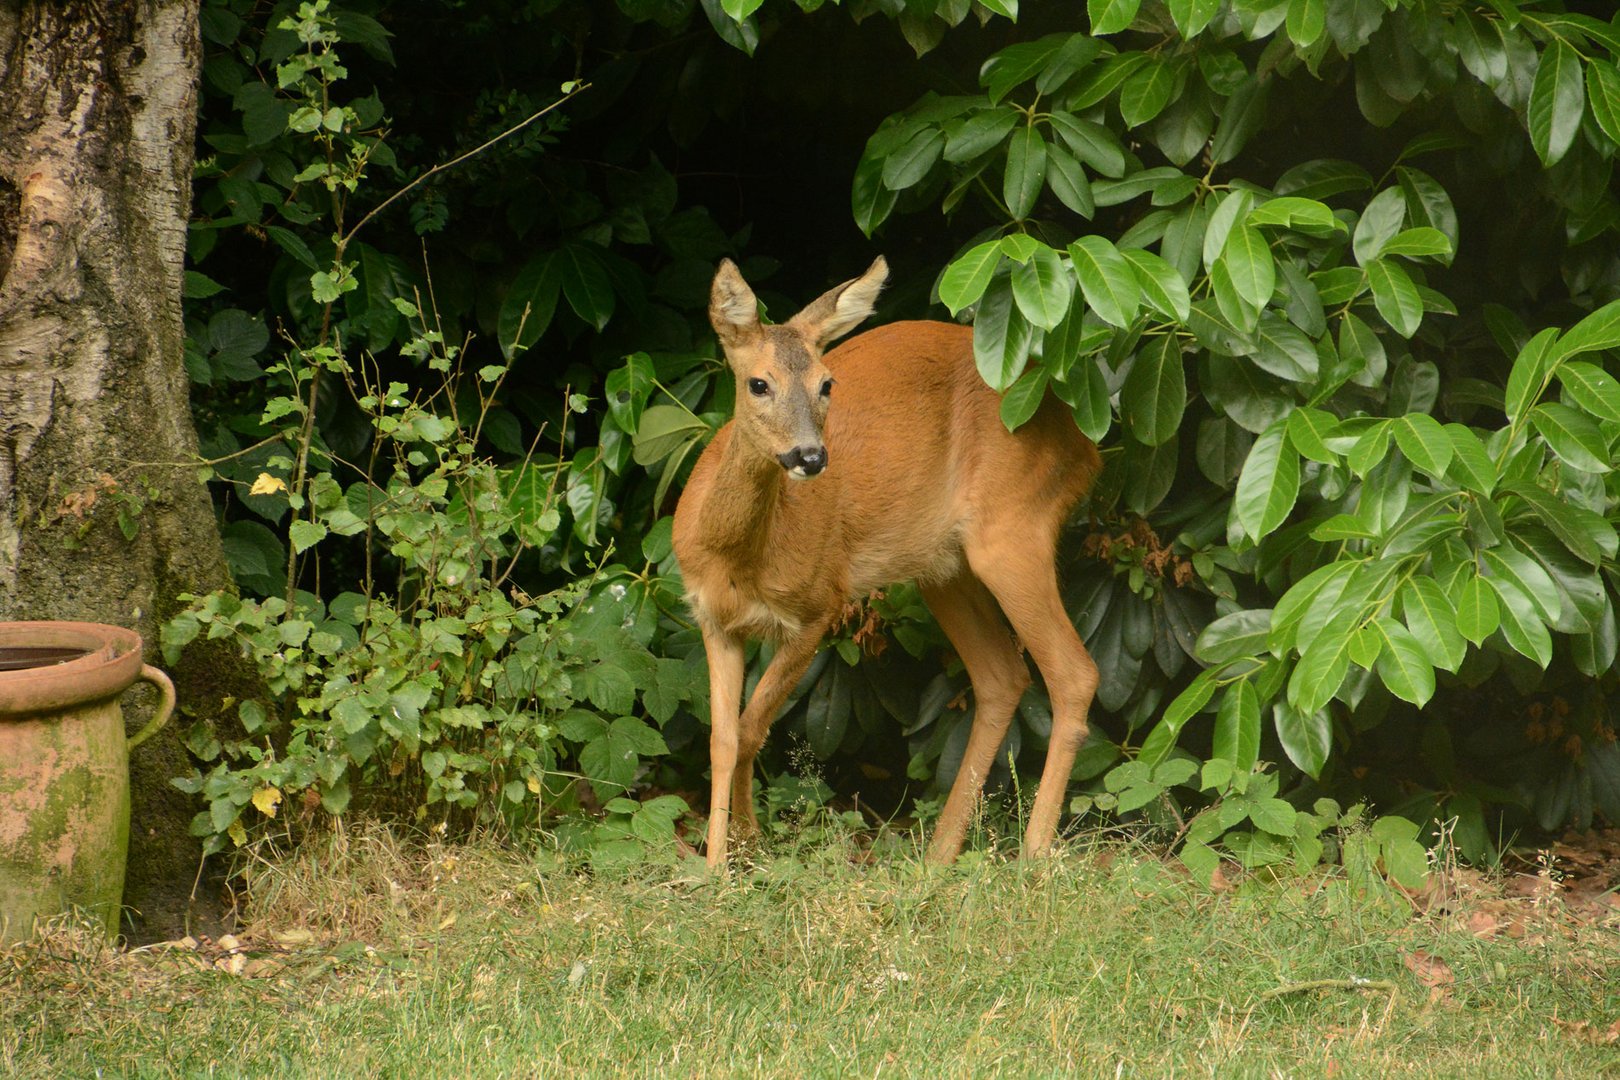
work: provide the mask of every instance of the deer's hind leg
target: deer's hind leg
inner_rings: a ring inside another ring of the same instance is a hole
[[[1003,743],[1018,703],[1032,678],[989,589],[965,568],[957,577],[943,584],[923,587],[921,591],[927,603],[964,662],[972,682],[975,698],[975,717],[964,755],[927,852],[928,861],[949,864],[961,850],[974,807],[997,752]]]
[[[1059,522],[1025,522],[1014,528],[1006,523],[988,523],[968,537],[965,547],[970,566],[993,594],[1042,673],[1052,701],[1053,723],[1048,752],[1025,836],[1025,853],[1031,855],[1046,855],[1054,839],[1075,757],[1087,734],[1087,716],[1098,685],[1098,669],[1066,614],[1058,588],[1054,557]]]

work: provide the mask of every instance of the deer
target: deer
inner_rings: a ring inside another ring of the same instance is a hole
[[[977,374],[971,327],[936,321],[894,322],[860,334],[828,353],[827,347],[869,317],[890,270],[880,255],[863,274],[831,289],[781,325],[762,323],[756,296],[731,260],[722,260],[712,283],[708,315],[736,384],[736,410],[701,454],[678,501],[671,536],[687,599],[704,643],[710,682],[712,784],[705,859],[712,872],[726,866],[728,832],[743,841],[759,834],[753,801],[753,763],[773,720],[850,600],[902,580],[913,580],[971,677],[976,712],[963,758],[924,856],[932,864],[954,862],[966,839],[975,804],[1031,677],[1019,644],[1031,654],[1048,687],[1053,709],[1050,742],[1023,842],[1026,856],[1050,854],[1076,754],[1084,739],[1099,672],[1061,602],[1054,559],[1059,532],[1102,468],[1100,454],[1061,403],[1049,395],[1029,421],[1011,433],[1000,420],[1000,396]],[[747,642],[768,639],[776,649],[745,709],[742,700]]]

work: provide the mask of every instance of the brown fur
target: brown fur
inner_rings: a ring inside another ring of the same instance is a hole
[[[874,329],[820,358],[822,344],[864,318],[887,272],[880,259],[866,275],[829,292],[782,328],[753,322],[752,295],[727,263],[717,276],[711,313],[738,381],[738,411],[700,457],[676,511],[673,543],[710,661],[714,776],[708,854],[711,865],[724,863],[728,817],[753,832],[751,768],[769,723],[848,599],[897,580],[915,579],[970,672],[977,696],[977,719],[958,775],[928,854],[939,862],[954,858],[964,839],[969,814],[1030,675],[1001,616],[1003,610],[1045,674],[1055,707],[1052,744],[1025,844],[1031,852],[1045,852],[1053,838],[1069,770],[1083,734],[1097,673],[1058,599],[1053,557],[1058,530],[1097,476],[1101,458],[1059,402],[1049,398],[1026,425],[1009,434],[999,419],[999,399],[974,369],[971,329],[939,322],[900,323]],[[779,643],[775,658],[744,713],[741,709],[743,645],[760,636]],[[776,456],[823,434],[828,462],[824,475],[792,480]],[[766,378],[772,393],[762,398],[748,389],[753,378]],[[830,405],[817,392],[829,374],[834,381]]]

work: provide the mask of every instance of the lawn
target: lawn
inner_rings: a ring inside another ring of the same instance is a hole
[[[492,843],[437,844],[359,828],[251,870],[237,936],[118,951],[66,923],[0,958],[0,1073],[12,1076],[1057,1076],[1592,1076],[1620,1072],[1620,914],[1605,895],[1578,910],[1561,896],[1556,863],[1538,875],[1440,873],[1425,896],[1412,898],[1375,879],[1247,877],[1213,890],[1128,842],[1097,843],[1039,863],[971,857],[949,870],[928,870],[901,848],[859,861],[835,843],[763,858],[718,880],[688,865],[597,875]]]

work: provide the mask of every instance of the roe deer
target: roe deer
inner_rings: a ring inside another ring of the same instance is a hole
[[[940,322],[902,322],[868,331],[823,357],[823,349],[869,316],[889,270],[880,256],[864,274],[827,292],[783,325],[761,325],[755,296],[730,260],[723,261],[713,281],[709,315],[736,380],[736,411],[701,455],[676,509],[673,540],[688,599],[702,633],[710,671],[712,786],[706,861],[716,869],[725,863],[729,818],[736,816],[739,835],[756,832],[751,767],[770,724],[849,599],[898,580],[913,578],[971,675],[977,711],[965,754],[927,852],[930,862],[951,862],[963,844],[971,812],[1031,675],[1001,613],[1036,661],[1051,693],[1053,720],[1049,749],[1025,839],[1026,853],[1045,854],[1052,845],[1068,780],[1098,681],[1097,669],[1060,602],[1053,555],[1060,528],[1101,468],[1097,448],[1077,428],[1067,409],[1050,397],[1015,434],[999,418],[1000,399],[975,370],[971,328]],[[748,638],[770,638],[778,650],[740,717]]]

